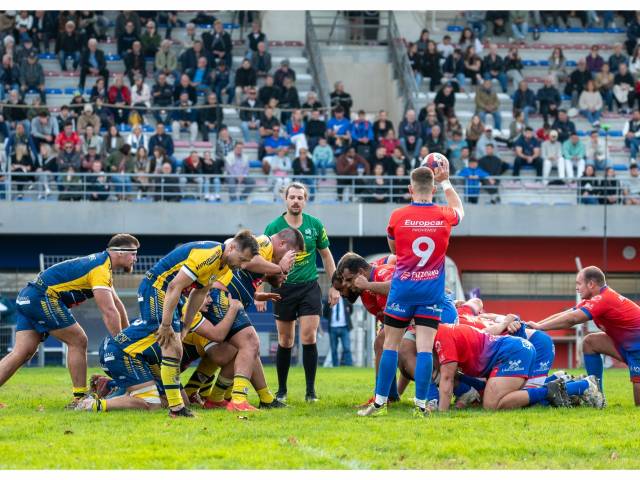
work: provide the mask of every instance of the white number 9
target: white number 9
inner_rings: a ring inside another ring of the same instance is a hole
[[[422,260],[418,263],[418,267],[423,267],[427,263],[429,259],[432,255],[435,249],[435,243],[430,237],[424,236],[418,238],[413,242],[412,247],[414,254]],[[427,246],[426,250],[423,250],[421,247],[426,244]]]

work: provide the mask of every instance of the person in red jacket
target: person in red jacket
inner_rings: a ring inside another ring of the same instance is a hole
[[[73,146],[76,151],[80,151],[82,141],[78,134],[73,129],[73,124],[71,120],[65,122],[63,130],[56,135],[55,144],[56,148],[59,152],[63,150],[65,144],[69,142],[73,144]]]
[[[125,107],[131,105],[131,92],[129,88],[123,84],[123,75],[118,75],[115,79],[114,83],[108,90],[108,96],[109,104],[113,105],[112,110],[116,124],[126,123],[128,119],[129,109],[119,108],[120,107]]]

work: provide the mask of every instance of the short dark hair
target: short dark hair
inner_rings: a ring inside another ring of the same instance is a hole
[[[604,286],[606,282],[605,275],[599,267],[593,266],[587,266],[582,271],[584,278],[585,282],[593,281],[595,283],[599,286]]]
[[[301,232],[297,229],[289,227],[284,229],[277,233],[278,237],[292,247],[301,252],[305,251],[305,247],[304,238]]]
[[[293,182],[289,184],[288,184],[285,190],[285,198],[288,196],[289,190],[293,188],[297,189],[301,189],[305,191],[304,192],[305,200],[308,196],[308,192],[307,187],[303,184],[299,182]]]
[[[347,252],[339,261],[337,266],[336,271],[341,277],[346,268],[351,272],[355,273],[360,269],[366,269],[370,267],[370,265],[364,258],[357,254],[353,252]]]
[[[254,256],[259,253],[259,246],[257,241],[250,230],[246,229],[240,231],[233,237],[233,241],[241,252],[248,249],[251,251],[251,255]]]
[[[414,190],[418,193],[429,193],[433,190],[434,180],[434,172],[430,168],[426,167],[418,167],[411,172],[410,176],[411,180],[411,184]]]
[[[338,106],[334,108],[334,113],[343,113],[345,112],[344,108],[340,105],[338,105]]]
[[[137,238],[129,234],[124,233],[120,233],[113,236],[108,243],[107,248],[120,247],[126,247],[135,246],[135,248],[139,248],[140,244]]]

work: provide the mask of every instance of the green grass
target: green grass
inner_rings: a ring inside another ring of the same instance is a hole
[[[391,468],[430,469],[545,469],[640,469],[638,425],[640,410],[633,407],[631,389],[626,370],[607,371],[605,375],[608,408],[602,411],[584,408],[560,410],[540,407],[521,411],[503,412],[464,411],[417,420],[411,417],[411,387],[401,405],[392,407],[387,418],[356,418],[354,405],[368,398],[373,378],[371,369],[320,369],[318,373],[318,392],[322,399],[318,404],[308,405],[303,402],[303,371],[297,368],[291,370],[289,395],[291,409],[250,413],[248,421],[226,411],[197,411],[197,419],[170,420],[165,412],[109,412],[102,414],[68,411],[62,409],[69,397],[70,383],[66,370],[59,368],[23,369],[0,390],[0,401],[7,406],[0,410],[0,469],[387,469]],[[275,371],[268,368],[268,378],[275,386]]]

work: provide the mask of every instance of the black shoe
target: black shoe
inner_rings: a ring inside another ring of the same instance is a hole
[[[267,403],[260,401],[259,407],[257,408],[262,409],[273,409],[284,408],[288,408],[287,404],[275,398],[271,403]]]
[[[184,407],[179,410],[175,411],[171,410],[169,410],[169,417],[172,418],[185,417],[192,418],[195,416],[194,415],[191,411],[191,410],[186,407]]]
[[[287,392],[285,391],[278,391],[276,394],[276,400],[280,401],[278,402],[286,403],[287,399]]]
[[[559,407],[572,407],[571,399],[567,393],[565,381],[562,379],[557,379],[546,384],[547,389],[548,391],[547,395],[547,399],[552,406]]]
[[[319,401],[319,399],[316,395],[314,391],[313,393],[307,393],[305,396],[305,401],[309,403],[314,403]]]

